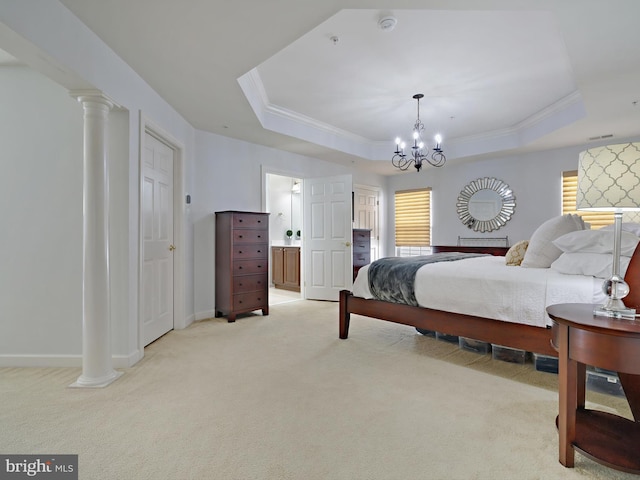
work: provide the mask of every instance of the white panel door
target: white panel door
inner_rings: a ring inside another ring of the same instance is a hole
[[[303,219],[304,227],[303,242],[305,282],[304,288],[305,298],[309,299],[338,301],[340,289],[352,289],[352,224],[351,220],[352,198],[352,175],[344,175],[335,177],[305,179],[303,185]]]
[[[361,187],[354,188],[354,228],[367,229],[371,230],[371,261],[379,259],[379,192],[375,190]]]
[[[145,134],[142,174],[142,225],[143,247],[142,286],[142,333],[143,345],[147,345],[174,328],[173,299],[173,209],[173,172],[174,150],[148,133]]]

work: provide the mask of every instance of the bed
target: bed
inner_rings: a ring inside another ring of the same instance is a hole
[[[363,267],[356,278],[353,291],[341,290],[339,301],[339,338],[348,338],[351,314],[356,314],[415,327],[420,330],[428,330],[548,356],[558,356],[551,344],[551,321],[546,314],[545,306],[558,303],[601,303],[605,300],[601,288],[603,279],[587,275],[574,275],[558,272],[550,268],[527,268],[505,265],[506,248],[460,247],[433,247],[433,252],[454,251],[489,253],[485,256],[469,258],[448,262],[440,262],[423,266],[416,275],[416,297],[419,307],[374,299],[368,289],[368,267]],[[625,263],[625,279],[631,288],[631,293],[625,299],[626,305],[640,310],[640,246],[634,246]],[[490,298],[483,306],[475,303],[480,297]],[[460,272],[468,272],[466,279]],[[420,282],[427,290],[421,291]]]

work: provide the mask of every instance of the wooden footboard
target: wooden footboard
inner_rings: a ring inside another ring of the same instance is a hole
[[[557,356],[557,351],[551,346],[551,329],[479,317],[393,303],[370,299],[354,297],[350,291],[341,290],[339,301],[339,337],[344,340],[348,337],[351,313],[451,335],[461,336],[476,340],[551,356]]]

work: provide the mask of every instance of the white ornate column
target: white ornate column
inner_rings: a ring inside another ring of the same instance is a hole
[[[109,198],[108,175],[107,130],[109,113],[114,104],[99,91],[70,92],[83,105],[84,115],[83,206],[83,343],[82,374],[71,387],[104,387],[116,380],[122,373],[113,369],[110,336],[109,236]]]

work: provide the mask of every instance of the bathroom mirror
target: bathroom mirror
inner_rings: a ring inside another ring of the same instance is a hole
[[[472,230],[479,232],[488,232],[499,229],[509,221],[515,211],[515,197],[508,184],[496,178],[484,177],[469,182],[460,193],[457,200],[457,213],[462,223]]]

